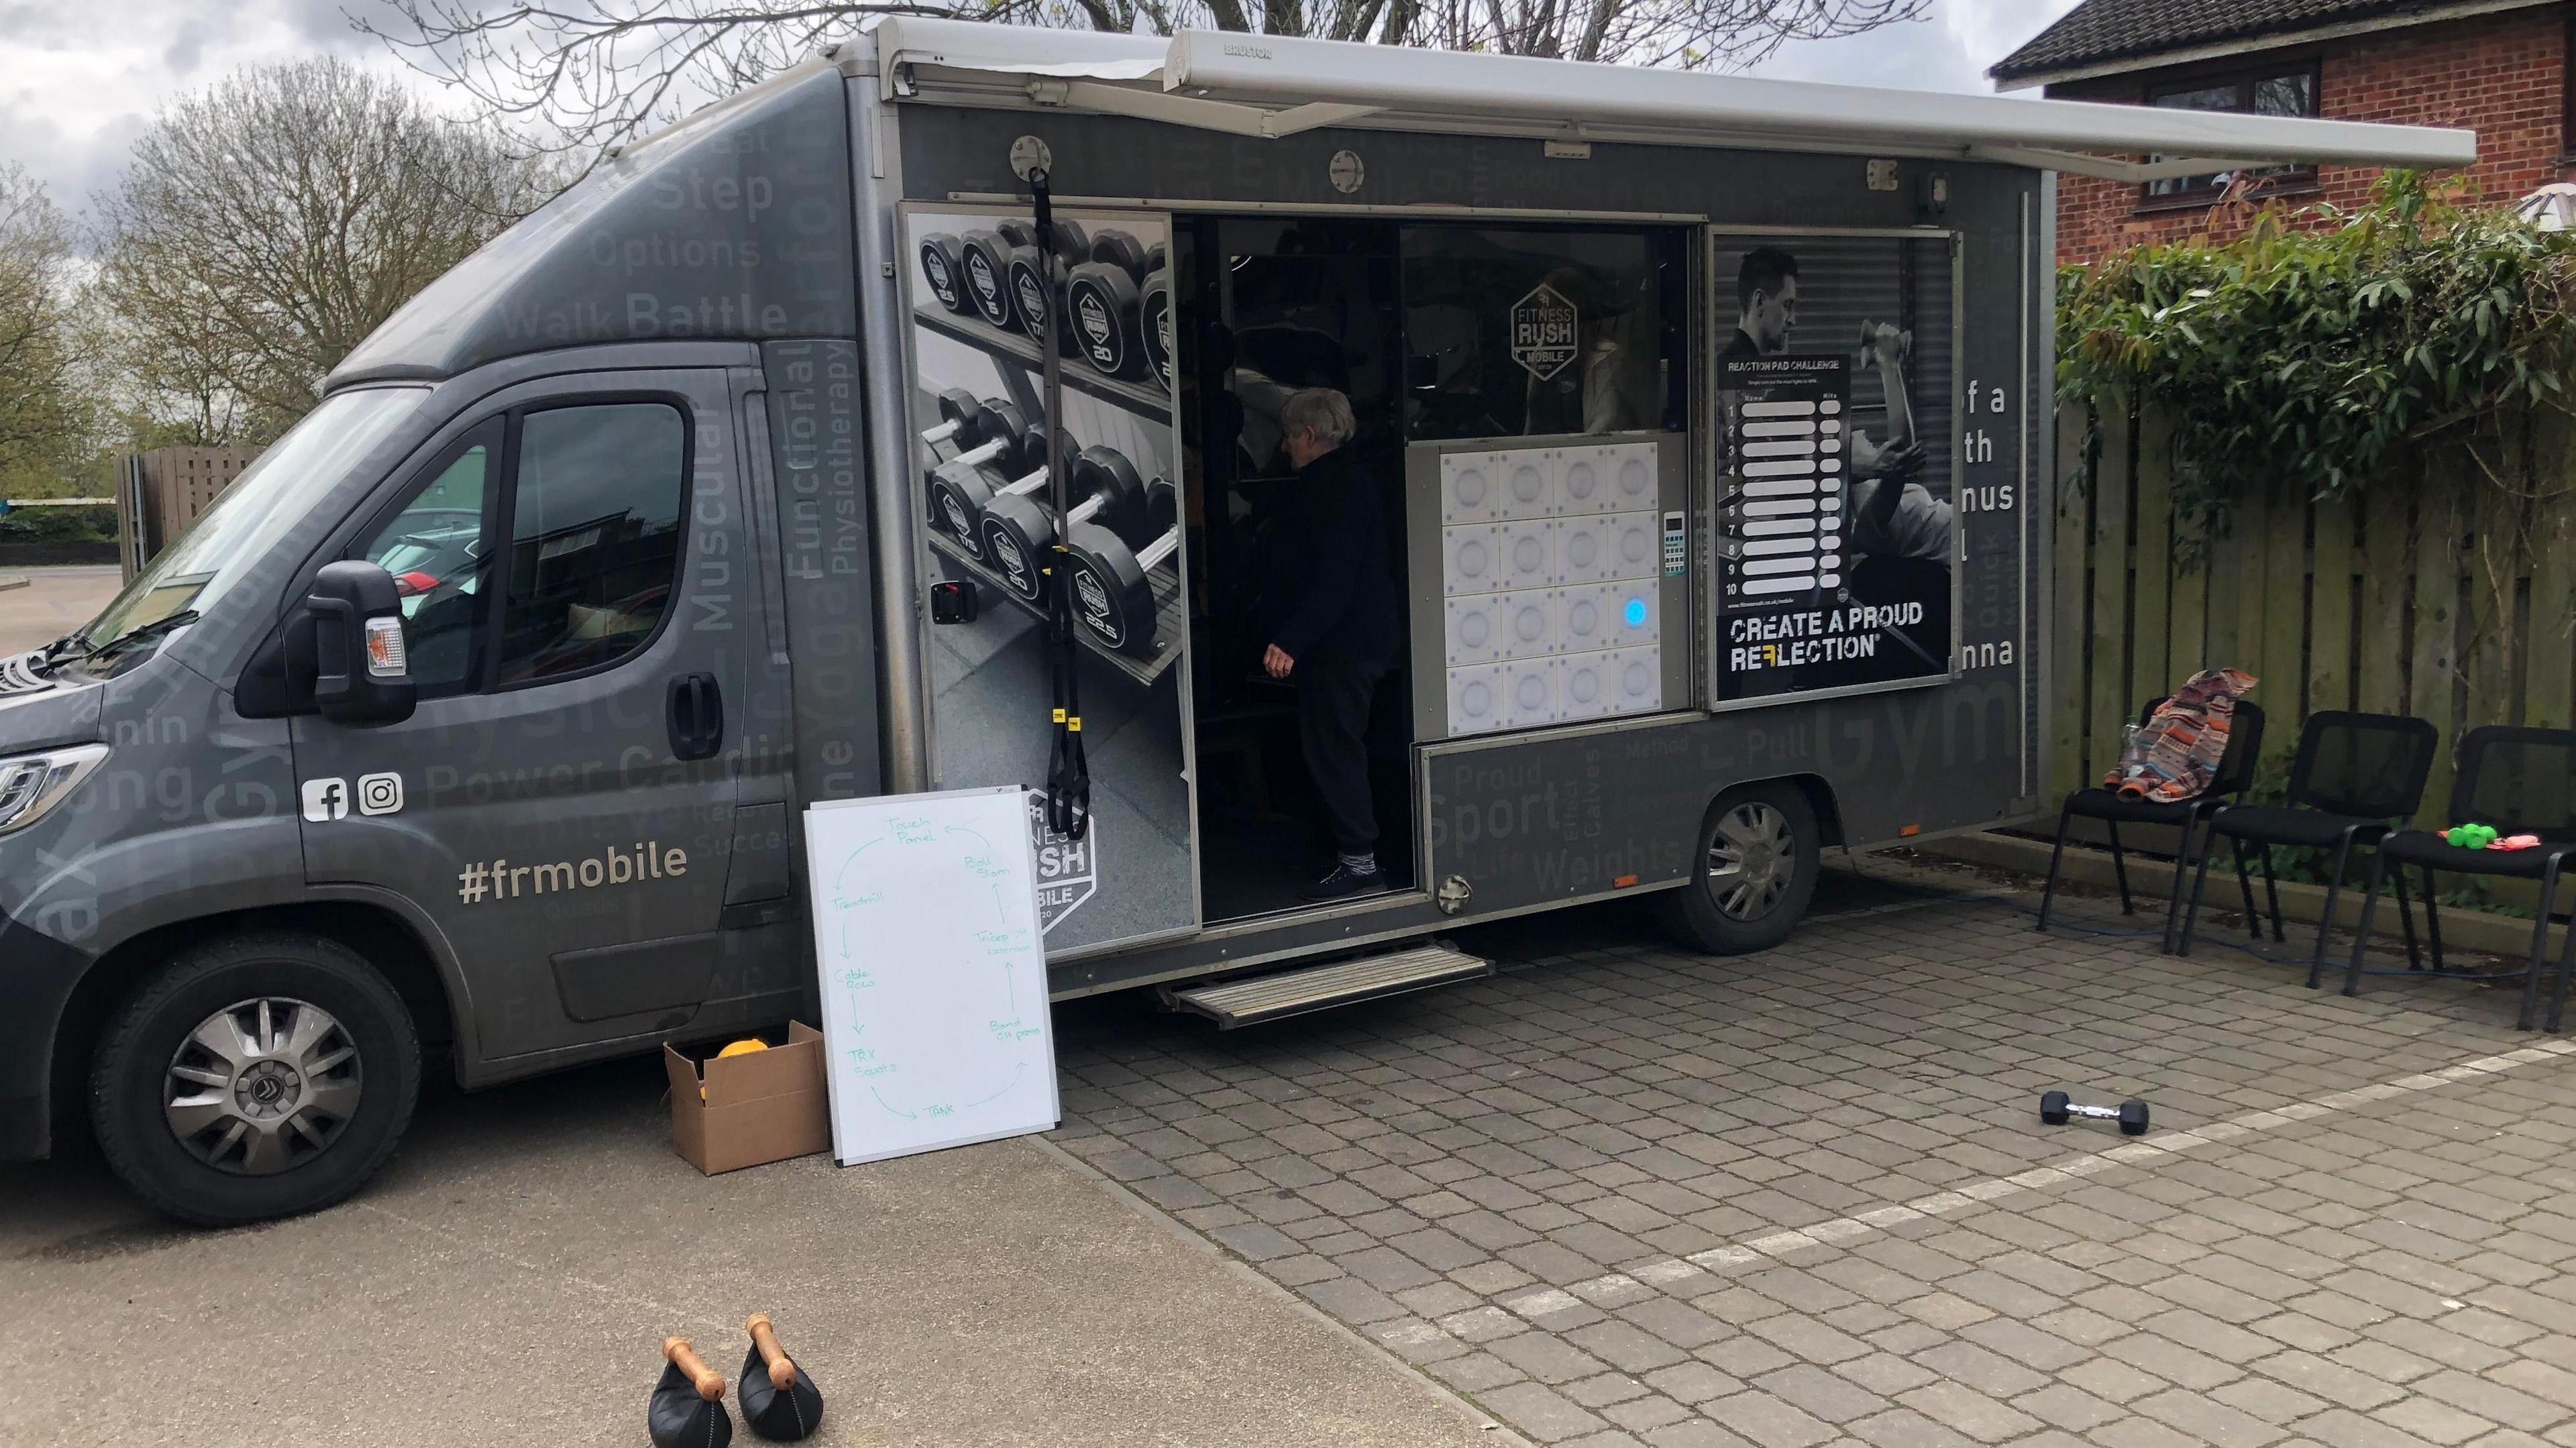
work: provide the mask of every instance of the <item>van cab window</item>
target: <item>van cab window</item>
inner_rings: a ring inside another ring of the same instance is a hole
[[[350,555],[378,563],[393,577],[401,602],[410,672],[416,685],[428,696],[473,690],[482,678],[481,626],[490,553],[485,544],[485,509],[500,450],[501,427],[497,421],[469,436],[433,468],[401,510]]]
[[[685,494],[686,428],[681,412],[668,404],[640,402],[557,408],[525,415],[519,441],[497,677],[500,684],[527,683],[600,668],[633,651],[651,639],[671,599],[679,557]]]
[[[98,654],[119,639],[188,610],[211,615],[237,584],[250,575],[372,451],[419,410],[426,388],[362,388],[327,397],[238,476],[203,516],[164,551],[93,620],[66,641],[68,655]]]

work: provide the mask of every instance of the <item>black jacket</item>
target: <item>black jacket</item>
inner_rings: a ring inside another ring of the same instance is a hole
[[[1347,444],[1321,456],[1299,471],[1267,545],[1263,620],[1270,630],[1269,641],[1298,661],[1319,650],[1373,666],[1391,662],[1400,648],[1399,606],[1390,566],[1384,511],[1371,478],[1359,470]]]

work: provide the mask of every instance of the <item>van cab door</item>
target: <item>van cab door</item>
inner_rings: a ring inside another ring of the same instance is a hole
[[[760,629],[755,589],[747,585],[742,470],[721,369],[677,369],[559,377],[502,391],[460,418],[379,496],[336,555],[381,562],[404,595],[406,649],[421,703],[404,724],[349,728],[309,714],[293,721],[307,874],[317,894],[396,894],[440,932],[469,993],[460,1058],[486,1061],[680,1028],[715,991],[736,799],[739,725]]]

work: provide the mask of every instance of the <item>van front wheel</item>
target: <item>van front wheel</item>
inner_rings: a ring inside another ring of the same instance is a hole
[[[1778,781],[1739,787],[1720,796],[1706,812],[1691,863],[1691,877],[1680,887],[1657,896],[1658,913],[1665,927],[1683,944],[1711,954],[1743,954],[1770,948],[1785,941],[1805,914],[1815,889],[1819,864],[1819,830],[1811,803],[1797,786]]]
[[[222,1227],[313,1210],[347,1197],[384,1163],[410,1120],[419,1089],[419,1050],[412,1022],[395,990],[358,955],[333,940],[285,932],[261,932],[211,940],[185,949],[125,1000],[102,1037],[91,1077],[91,1114],[103,1152],[118,1176],[152,1207],[196,1224]]]

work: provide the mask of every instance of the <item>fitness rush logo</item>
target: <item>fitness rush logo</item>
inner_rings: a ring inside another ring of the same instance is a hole
[[[1001,279],[995,274],[989,259],[980,252],[970,252],[966,261],[968,276],[977,296],[978,307],[988,316],[999,315],[1003,312],[1004,302]]]
[[[942,303],[954,309],[958,299],[955,280],[945,260],[934,248],[926,246],[921,251],[922,264],[933,291]]]
[[[472,906],[487,900],[515,899],[530,894],[561,893],[684,876],[689,862],[685,851],[676,847],[664,849],[655,841],[638,842],[631,853],[612,847],[597,856],[580,860],[513,866],[506,858],[470,863],[459,873],[459,903]]]
[[[971,539],[974,535],[970,520],[966,514],[961,500],[950,490],[943,488],[939,494],[939,501],[942,512],[947,517],[950,531],[962,539]]]
[[[1034,592],[1028,562],[1015,541],[1006,533],[995,531],[987,538],[997,562],[1014,590],[1026,596]]]
[[[1106,304],[1095,286],[1084,286],[1077,302],[1079,320],[1093,361],[1105,371],[1115,373],[1121,369],[1123,349]]]
[[[1077,568],[1074,574],[1075,589],[1085,622],[1114,648],[1124,641],[1111,615],[1107,593],[1095,574],[1087,567]]]
[[[1021,318],[1024,327],[1033,336],[1039,336],[1045,323],[1047,310],[1044,284],[1036,268],[1025,264],[1013,266],[1012,274],[1016,287]]]

